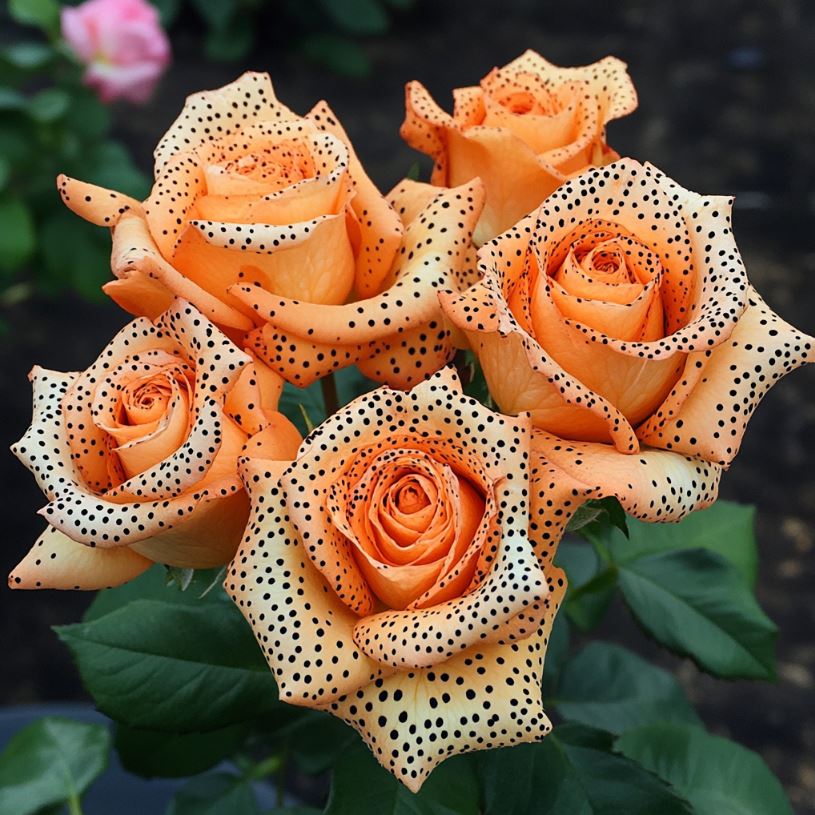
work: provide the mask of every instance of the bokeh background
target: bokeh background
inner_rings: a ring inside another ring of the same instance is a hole
[[[275,0],[165,0],[161,5],[173,48],[173,64],[148,104],[117,103],[100,114],[91,101],[71,97],[63,108],[51,98],[40,104],[41,128],[57,128],[60,140],[15,143],[21,113],[0,87],[0,195],[31,199],[31,244],[26,253],[0,238],[0,334],[1,449],[23,432],[30,417],[30,390],[25,376],[33,363],[66,371],[84,368],[128,317],[95,293],[107,275],[103,229],[92,235],[72,216],[67,219],[48,180],[63,151],[74,175],[101,181],[113,175],[136,191],[151,173],[151,150],[190,93],[224,84],[246,69],[270,71],[280,99],[301,113],[325,97],[339,115],[374,180],[387,191],[419,160],[424,179],[429,166],[399,139],[404,84],[419,78],[442,104],[451,104],[450,88],[470,84],[530,46],[560,65],[584,65],[611,53],[626,61],[640,96],[638,112],[610,126],[609,142],[622,154],[650,161],[691,190],[736,195],[734,229],[752,281],[775,310],[806,332],[815,333],[815,7],[809,0],[692,0],[680,2],[572,0],[567,4],[524,0],[400,0],[279,2]],[[599,634],[624,643],[676,671],[709,727],[758,751],[781,778],[798,813],[815,812],[815,368],[797,372],[772,391],[753,419],[740,455],[723,482],[722,497],[756,505],[760,554],[759,601],[779,626],[779,683],[724,683],[701,674],[690,664],[657,653],[619,608]],[[73,593],[15,593],[0,587],[0,705],[85,698],[74,667],[49,626],[77,620],[91,597]],[[1,571],[9,571],[42,529],[35,510],[43,501],[30,476],[9,453],[0,456],[3,489]],[[54,74],[37,70],[29,65],[0,66],[0,83],[9,73],[25,94],[47,91]],[[0,9],[0,49],[45,39],[37,28],[22,26]],[[32,182],[39,172],[48,183]]]

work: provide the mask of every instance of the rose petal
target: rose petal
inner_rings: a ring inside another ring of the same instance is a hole
[[[8,586],[14,589],[54,589],[97,590],[120,585],[136,577],[152,566],[153,562],[126,546],[113,549],[102,549],[87,547],[72,540],[52,527],[48,527],[25,556],[9,575]]]
[[[72,211],[84,219],[99,226],[114,227],[124,213],[131,212],[141,216],[142,210],[141,203],[132,198],[121,193],[91,184],[60,174],[57,178],[57,187],[63,203]]]
[[[169,160],[178,153],[196,148],[214,139],[234,134],[243,128],[256,122],[293,120],[298,117],[276,99],[269,74],[248,72],[224,87],[194,94],[188,97],[181,113],[162,138],[154,152],[155,162],[155,173],[157,177]]]
[[[561,572],[550,567],[547,579],[555,587],[543,603],[542,626],[538,632],[518,642],[500,645],[478,645],[451,658],[441,666],[399,672],[379,679],[325,706],[332,713],[341,718],[357,730],[380,763],[414,792],[418,791],[429,774],[438,763],[453,755],[474,750],[498,748],[542,739],[552,728],[543,710],[540,689],[544,659],[553,621],[566,587]]]
[[[144,316],[151,320],[157,319],[172,303],[174,296],[162,283],[137,269],[120,269],[121,277],[108,282],[102,286],[102,290],[118,305],[126,311],[136,316]]]
[[[329,702],[383,675],[387,670],[363,655],[353,646],[352,631],[356,617],[331,591],[307,555],[289,518],[278,479],[284,465],[258,459],[243,463],[242,476],[252,502],[252,511],[244,539],[225,579],[225,588],[252,627],[277,682],[281,701],[308,706]]]
[[[748,294],[748,306],[728,339],[710,351],[689,355],[683,378],[658,411],[639,429],[638,434],[644,443],[728,465],[737,453],[748,422],[758,404],[774,384],[786,374],[807,362],[815,362],[815,340],[799,331],[776,315],[751,287]]]

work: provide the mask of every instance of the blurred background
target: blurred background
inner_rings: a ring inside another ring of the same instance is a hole
[[[0,11],[0,366],[3,411],[1,448],[20,437],[30,418],[30,392],[26,375],[33,363],[66,371],[84,368],[128,317],[98,292],[108,275],[109,236],[62,209],[52,182],[58,171],[143,196],[149,187],[152,148],[192,92],[225,84],[247,69],[271,72],[279,98],[301,114],[325,97],[338,114],[373,179],[387,192],[418,161],[425,179],[430,166],[399,139],[405,82],[419,78],[441,104],[451,109],[451,88],[471,84],[530,47],[559,65],[584,65],[612,53],[627,62],[641,101],[638,112],[610,126],[609,142],[619,153],[652,162],[683,185],[699,192],[736,195],[734,227],[752,282],[774,309],[807,333],[815,333],[815,5],[805,0],[688,0],[681,2],[571,0],[566,4],[511,0],[473,2],[416,0],[163,0],[157,5],[172,48],[172,62],[147,103],[104,102],[81,84],[82,68],[60,37],[58,0],[13,0]],[[788,377],[758,410],[736,463],[723,480],[722,497],[756,505],[761,564],[758,597],[779,628],[779,684],[725,683],[700,674],[692,665],[658,653],[618,608],[600,635],[624,643],[676,670],[708,726],[758,751],[782,780],[798,813],[815,814],[815,562],[815,368]],[[77,620],[92,598],[74,593],[14,593],[0,588],[0,705],[85,698],[75,670],[49,626]],[[0,571],[9,572],[42,529],[34,510],[44,503],[31,477],[10,454],[1,456],[4,532]]]

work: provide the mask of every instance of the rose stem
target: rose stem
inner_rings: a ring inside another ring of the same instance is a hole
[[[339,405],[335,378],[333,373],[320,379],[323,398],[326,412],[326,416],[330,416],[338,410]]]

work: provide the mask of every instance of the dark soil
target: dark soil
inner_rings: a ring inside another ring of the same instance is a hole
[[[640,111],[610,127],[610,142],[620,153],[651,161],[685,186],[703,193],[736,194],[735,231],[753,283],[779,314],[809,333],[815,333],[815,150],[815,64],[812,57],[815,6],[805,0],[685,0],[681,3],[587,0],[545,4],[531,1],[419,3],[413,12],[401,15],[392,33],[366,45],[376,69],[368,80],[350,80],[316,69],[293,50],[284,49],[278,23],[264,20],[256,52],[246,66],[218,65],[202,59],[198,31],[174,30],[175,66],[148,108],[117,108],[117,129],[146,170],[153,146],[190,92],[226,83],[245,67],[272,72],[279,97],[302,113],[321,97],[327,98],[344,123],[371,175],[385,190],[398,181],[417,158],[398,136],[405,81],[417,77],[447,106],[450,88],[471,83],[531,46],[558,64],[585,64],[612,53],[627,61],[640,95]],[[774,390],[753,418],[741,454],[723,481],[722,497],[759,505],[758,526],[762,566],[758,592],[761,603],[779,626],[779,683],[724,683],[700,674],[689,664],[660,657],[675,667],[712,731],[728,734],[762,754],[784,782],[798,814],[815,814],[815,477],[811,462],[815,447],[815,368],[794,373]],[[6,313],[9,328],[0,346],[4,397],[3,446],[21,435],[31,415],[26,373],[33,363],[68,371],[86,366],[126,318],[109,303],[91,305],[67,298],[56,302],[30,301]],[[49,626],[77,619],[91,598],[76,593],[16,593],[0,588],[0,644],[4,658],[0,678],[0,704],[81,698],[83,693],[73,666]],[[8,572],[43,527],[33,511],[44,503],[31,478],[10,455],[2,458],[7,543],[1,566]],[[619,609],[604,632],[650,655],[655,652]]]

